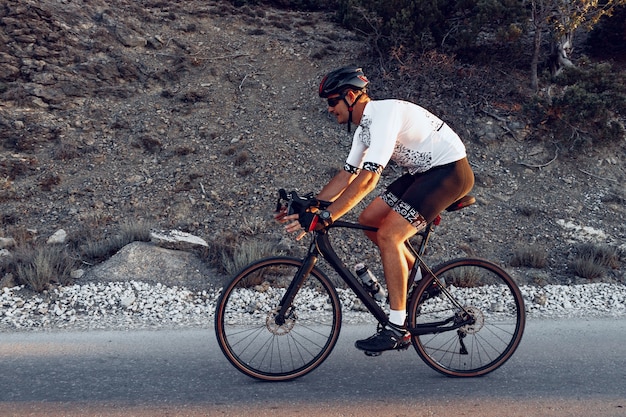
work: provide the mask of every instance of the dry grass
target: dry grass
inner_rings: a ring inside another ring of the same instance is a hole
[[[230,276],[232,276],[244,268],[244,267],[252,262],[269,256],[278,255],[276,251],[276,245],[271,242],[256,240],[252,240],[243,242],[236,247],[234,251],[222,251],[222,266],[224,271]]]
[[[260,217],[255,217],[251,218],[249,217],[243,217],[242,222],[240,233],[246,236],[257,236],[271,231],[275,224],[275,222],[271,222],[271,228],[268,224],[268,220]]]
[[[606,273],[606,269],[602,266],[589,259],[577,258],[571,262],[569,266],[575,275],[585,278],[591,281],[597,280],[603,277]]]
[[[109,238],[98,241],[93,238],[93,233],[86,232],[70,236],[66,244],[39,244],[28,230],[14,228],[12,235],[16,241],[16,247],[13,256],[2,259],[0,266],[1,276],[5,273],[13,273],[18,284],[27,286],[33,290],[39,292],[46,290],[52,285],[66,285],[74,283],[71,274],[77,267],[79,259],[88,264],[106,260],[124,246],[134,241],[150,241],[150,226],[142,221],[128,221],[120,225],[119,233]]]
[[[544,268],[547,264],[547,255],[545,250],[541,248],[532,247],[526,248],[516,249],[513,254],[510,260],[510,265],[516,267],[524,267],[540,269]]]
[[[466,267],[461,267],[453,269],[447,273],[446,273],[444,278],[447,285],[452,285],[458,287],[466,288],[470,288],[481,285],[482,275],[482,269],[468,266]]]
[[[256,217],[254,218],[245,218],[240,230],[222,233],[214,239],[208,242],[208,247],[202,249],[198,255],[210,266],[227,276],[232,276],[252,262],[262,258],[287,254],[290,250],[282,246],[279,238],[268,233],[268,222],[264,219]]]
[[[587,243],[588,244],[582,244],[575,248],[575,259],[568,265],[574,274],[578,276],[592,281],[597,280],[607,275],[608,270],[619,268],[621,263],[621,253],[619,249],[606,245],[599,245]]]
[[[128,221],[121,224],[119,233],[108,238],[100,240],[89,240],[82,244],[79,249],[82,257],[86,263],[97,263],[109,258],[123,247],[130,243],[137,241],[150,241],[150,235],[151,225],[143,221]]]
[[[20,284],[26,285],[35,291],[41,292],[47,289],[53,284],[67,285],[73,282],[71,273],[77,263],[71,256],[65,247],[58,245],[49,245],[38,247],[34,247],[29,245],[20,247],[16,252],[14,258],[10,267],[15,274],[16,281]]]

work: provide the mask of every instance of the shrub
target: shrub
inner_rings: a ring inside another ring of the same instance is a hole
[[[522,267],[535,268],[539,269],[544,268],[547,264],[547,257],[545,252],[542,248],[530,247],[515,250],[510,261],[510,265],[516,267]]]
[[[55,284],[66,285],[72,282],[71,272],[74,268],[76,262],[70,255],[66,248],[58,245],[48,245],[40,247],[26,246],[18,248],[14,256],[12,268],[17,282],[27,286],[33,290],[39,292],[48,289],[51,284]]]
[[[334,7],[336,7],[337,0],[230,0],[234,7],[240,7],[250,5],[266,5],[274,7],[294,10],[307,11],[330,10]]]
[[[143,221],[127,221],[121,224],[119,233],[110,237],[100,240],[89,240],[80,246],[79,251],[86,262],[91,263],[95,263],[103,261],[109,258],[116,253],[122,248],[128,244],[137,241],[151,241],[150,230],[151,228],[149,224]]]
[[[210,266],[217,269],[221,273],[231,277],[249,263],[265,257],[288,254],[290,250],[281,243],[281,237],[268,235],[267,222],[259,218],[245,219],[239,231],[224,232],[208,243],[208,247],[201,250],[200,257]]]
[[[453,269],[445,278],[446,284],[462,288],[469,288],[474,287],[480,285],[482,277],[482,272],[480,268],[472,267],[468,266],[466,267]]]
[[[622,54],[626,52],[626,4],[616,8],[612,16],[604,16],[590,33],[586,44],[590,47],[589,52],[601,57],[613,54]]]
[[[574,147],[588,140],[600,146],[623,141],[625,133],[624,127],[619,121],[618,115],[626,113],[626,71],[615,71],[611,65],[607,63],[579,66],[566,69],[554,79],[555,87],[552,91],[551,96],[537,97],[526,109],[538,125],[549,128],[555,135],[556,139]]]
[[[221,252],[222,268],[227,275],[231,276],[235,274],[244,267],[252,262],[260,259],[266,257],[280,254],[276,252],[276,245],[271,242],[258,240],[252,240],[248,241],[245,241],[237,245],[232,251],[228,250],[224,250]]]
[[[589,280],[596,280],[604,276],[606,271],[604,267],[596,263],[591,259],[581,258],[577,258],[571,262],[569,266],[575,274],[580,277],[585,278]]]
[[[619,249],[606,245],[597,245],[588,243],[579,245],[576,250],[579,258],[592,260],[594,262],[605,268],[616,269],[620,267],[620,253]]]
[[[512,53],[511,46],[518,41],[524,31],[519,22],[523,22],[526,11],[522,3],[514,0],[500,0],[496,2],[469,0],[456,1],[446,0],[417,1],[411,0],[338,0],[337,19],[344,25],[366,35],[372,42],[376,50],[380,49],[385,55],[393,48],[402,46],[418,54],[434,49],[448,53],[461,54],[471,62],[484,62],[505,61],[494,57],[494,52],[500,50],[508,53],[507,60],[516,60],[520,54]]]
[[[608,269],[615,269],[619,268],[621,255],[620,250],[606,245],[588,244],[582,244],[575,248],[575,258],[570,264],[571,270],[578,276],[591,280],[596,280],[606,275]]]

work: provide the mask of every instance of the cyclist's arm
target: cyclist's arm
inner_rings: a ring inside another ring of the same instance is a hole
[[[317,196],[317,200],[329,201],[333,201],[339,197],[343,192],[357,176],[356,175],[344,170],[341,170],[331,179],[327,185],[323,187],[319,194]]]
[[[320,193],[319,199],[324,199],[321,195],[328,189],[329,193],[335,185],[331,185],[336,178],[339,183],[343,177],[344,179],[346,174],[351,177],[343,190],[335,200],[329,199],[334,202],[327,209],[331,214],[334,221],[348,212],[353,208],[367,195],[374,190],[380,178],[380,174],[376,172],[367,170],[362,170],[355,176],[346,172],[337,174],[325,188]]]
[[[373,171],[363,170],[356,175],[343,171],[337,174],[322,190],[317,197],[319,200],[334,201],[327,209],[331,214],[334,221],[352,209],[359,202],[375,188],[381,175]],[[281,223],[286,223],[285,230],[290,233],[303,230],[298,220],[299,216],[297,212],[293,214],[277,217],[277,220]],[[296,239],[299,240],[307,233],[302,231]],[[332,200],[336,197],[335,201]]]

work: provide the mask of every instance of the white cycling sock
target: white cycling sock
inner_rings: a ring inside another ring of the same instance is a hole
[[[395,310],[391,309],[390,312],[389,317],[389,321],[396,326],[403,328],[405,327],[406,311],[404,310]]]

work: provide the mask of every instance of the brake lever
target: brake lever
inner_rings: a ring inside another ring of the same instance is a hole
[[[276,212],[285,211],[285,214],[294,214],[296,209],[305,209],[312,206],[316,206],[320,203],[315,198],[313,192],[309,192],[303,196],[298,196],[296,191],[287,192],[283,189],[279,189],[279,198],[277,202],[277,207]],[[288,203],[283,207],[283,202]]]
[[[280,219],[289,213],[290,208],[291,210],[291,204],[292,198],[287,193],[284,189],[279,189],[279,196],[277,200],[275,213],[280,213],[276,217],[276,219]],[[284,204],[285,201],[288,204]]]

